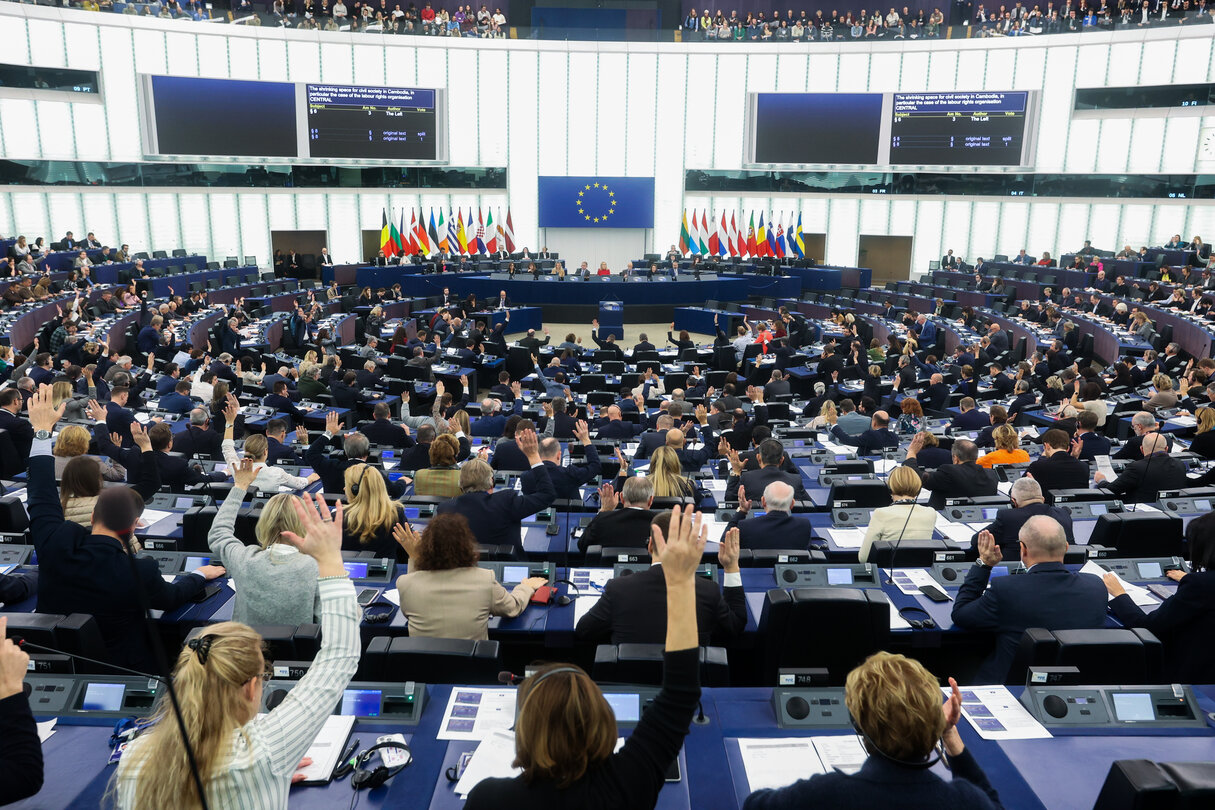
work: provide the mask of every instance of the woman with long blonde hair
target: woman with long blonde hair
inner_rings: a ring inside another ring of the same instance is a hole
[[[305,535],[286,531],[283,538],[316,562],[315,581],[321,604],[321,647],[307,672],[278,706],[259,717],[268,665],[263,638],[249,626],[232,621],[205,626],[179,652],[172,676],[183,720],[179,727],[164,690],[160,690],[151,726],[127,747],[110,788],[117,808],[170,808],[192,810],[201,806],[182,736],[183,725],[210,808],[246,806],[253,797],[259,807],[286,807],[292,776],[357,669],[360,653],[357,601],[341,559],[341,503],[332,519],[320,500],[316,506],[310,501],[295,507]]]
[[[820,407],[818,415],[812,419],[808,426],[810,429],[828,429],[836,424],[838,420],[838,410],[834,401],[830,400],[825,400]]]
[[[394,558],[403,564],[407,560],[404,551],[397,543],[392,534],[393,527],[404,519],[403,505],[389,497],[383,476],[379,469],[362,463],[349,466],[344,473],[345,501],[347,505],[343,527],[343,548],[349,550],[373,551],[376,556]]]
[[[697,506],[703,498],[703,493],[687,478],[683,476],[681,462],[675,450],[667,445],[656,449],[651,455],[648,476],[653,484],[655,497],[691,498]]]

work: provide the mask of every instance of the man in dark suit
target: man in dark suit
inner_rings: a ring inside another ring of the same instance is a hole
[[[788,396],[791,392],[791,387],[783,372],[779,370],[773,370],[770,381],[764,385],[764,394],[765,398],[770,398],[776,396]]]
[[[530,494],[519,494],[513,490],[493,491],[493,470],[481,459],[472,459],[461,466],[459,483],[464,494],[438,505],[436,513],[458,513],[465,517],[478,543],[486,545],[512,545],[517,559],[524,559],[521,520],[551,505],[555,497],[555,491],[547,470],[538,453],[538,442],[535,432],[529,430],[517,433],[515,441],[528,460],[529,467],[535,470],[535,491]]]
[[[320,265],[327,265],[331,266],[334,264],[333,260],[326,247],[322,247],[316,262]]]
[[[544,330],[545,337],[543,341],[536,337],[535,329],[528,329],[525,337],[518,340],[517,344],[522,347],[527,348],[534,358],[539,352],[540,347],[549,344],[551,337],[547,329]],[[533,363],[537,362],[534,359]]]
[[[1127,466],[1116,479],[1109,482],[1101,472],[1094,473],[1094,482],[1097,487],[1113,492],[1129,503],[1156,503],[1160,490],[1176,490],[1189,486],[1186,466],[1182,461],[1169,455],[1166,437],[1158,433],[1150,433],[1142,436],[1141,447],[1143,457]]]
[[[653,498],[653,487],[651,479],[633,476],[626,479],[618,496],[610,483],[605,483],[599,488],[600,506],[599,511],[586,527],[578,541],[579,552],[586,553],[589,546],[595,545],[607,547],[646,548],[649,542],[651,521],[655,513],[650,508]]]
[[[158,402],[158,409],[167,412],[185,415],[198,406],[190,396],[191,384],[187,379],[176,382],[176,388],[161,396]]]
[[[564,396],[552,398],[551,403],[553,413],[551,417],[555,423],[551,435],[558,439],[569,439],[574,437],[574,432],[578,422],[575,408],[575,413],[571,414],[566,400]]]
[[[288,414],[291,418],[293,426],[303,426],[305,414],[296,406],[289,396],[290,390],[285,380],[279,380],[273,384],[272,392],[263,398],[263,405],[274,408],[276,412],[282,412]]]
[[[287,441],[287,424],[285,420],[277,419],[271,419],[266,426],[267,450],[267,464],[276,465],[280,463],[295,464],[300,463],[300,458],[293,446]],[[307,439],[302,427],[297,427],[296,432],[297,437],[303,437],[303,442]]]
[[[538,445],[539,455],[548,473],[557,498],[582,500],[580,487],[593,481],[601,474],[601,463],[597,452],[590,440],[588,427],[586,421],[579,421],[576,430],[576,438],[584,449],[586,461],[578,464],[572,463],[568,466],[561,466],[562,450],[560,442],[556,438],[548,437],[541,440]],[[526,495],[537,491],[537,473],[533,470],[529,470],[521,478],[521,491]]]
[[[932,491],[928,505],[937,511],[944,508],[946,498],[972,497],[978,495],[995,495],[997,491],[998,476],[994,471],[981,467],[976,463],[979,449],[972,440],[958,439],[953,442],[951,450],[952,464],[943,465],[932,471],[920,471],[923,487]],[[923,435],[917,434],[911,441],[904,464],[919,469],[916,456],[924,446]]]
[[[418,427],[416,433],[417,444],[402,454],[398,466],[399,470],[416,470],[425,469],[430,466],[429,449],[437,434],[434,424],[427,423]],[[455,434],[461,450],[457,456],[457,461],[462,461],[470,456],[471,448],[471,442],[461,431]]]
[[[496,471],[526,471],[530,469],[530,464],[525,453],[513,438],[497,442],[494,446],[492,455],[490,459],[490,466]],[[514,424],[514,434],[536,430],[536,425],[531,419],[521,418]]]
[[[6,430],[16,453],[16,462],[22,471],[27,468],[31,444],[34,438],[34,430],[28,421],[18,415],[26,402],[18,388],[7,388],[0,392],[0,429]]]
[[[373,421],[360,426],[360,431],[373,444],[401,449],[408,449],[413,447],[416,442],[410,435],[407,429],[391,422],[391,411],[388,405],[384,403],[377,403],[373,409]]]
[[[577,639],[594,641],[610,639],[610,643],[662,643],[666,634],[666,583],[660,567],[661,554],[651,539],[649,547],[654,563],[648,570],[610,580],[598,601],[578,623],[575,631]],[[737,529],[730,529],[723,538],[718,553],[718,560],[723,568],[723,589],[705,578],[697,578],[696,586],[697,626],[702,647],[712,643],[725,645],[742,633],[747,619],[745,596],[738,564],[739,544]],[[652,519],[666,537],[672,512],[664,511]]]
[[[489,396],[503,401],[512,401],[516,398],[511,384],[510,375],[508,371],[501,371],[498,377],[498,383],[490,388]]]
[[[184,430],[177,432],[173,438],[174,450],[189,459],[222,459],[221,445],[222,437],[220,433],[211,429],[210,415],[206,409],[199,407],[189,412],[189,423]]]
[[[989,365],[989,377],[986,382],[996,393],[997,398],[1001,399],[1012,394],[1015,386],[1014,380],[1003,372],[1003,367],[996,363]]]
[[[94,437],[100,453],[121,463],[128,471],[128,482],[134,483],[139,477],[141,464],[151,460],[157,467],[161,484],[180,492],[187,486],[226,479],[227,475],[221,472],[205,473],[191,461],[178,455],[172,455],[174,434],[168,423],[154,423],[147,431],[151,449],[151,458],[145,459],[139,447],[122,448],[113,442],[103,423],[94,425]]]
[[[1101,455],[1110,455],[1111,443],[1109,439],[1095,432],[1099,418],[1094,411],[1082,410],[1077,417],[1077,431],[1071,442],[1070,453],[1073,457],[1082,461],[1092,460]]]
[[[28,485],[28,506],[31,539],[39,557],[38,612],[49,614],[88,613],[96,618],[110,662],[156,673],[156,663],[147,645],[147,631],[141,600],[146,599],[150,608],[165,611],[180,607],[203,589],[205,582],[225,573],[221,566],[203,566],[171,583],[164,581],[156,561],[147,557],[129,559],[126,546],[142,510],[142,501],[127,487],[104,487],[94,507],[91,530],[65,519],[56,485],[50,435],[63,409],[54,409],[50,389],[42,389],[30,400],[30,422],[37,435],[32,445]]]
[[[941,270],[957,270],[959,267],[959,262],[952,249],[948,249],[947,253],[941,258]]]
[[[858,456],[875,455],[886,447],[898,448],[900,444],[898,436],[889,429],[889,414],[885,411],[879,410],[874,413],[871,422],[871,428],[856,436],[850,435],[837,425],[833,427],[831,433],[835,440],[843,444],[857,447]]]
[[[962,398],[959,402],[960,415],[954,418],[947,428],[947,432],[961,431],[962,432],[980,430],[991,425],[989,414],[977,409],[975,400],[968,396]]]
[[[631,439],[642,431],[642,425],[623,421],[621,407],[615,403],[607,407],[606,418],[597,421],[598,439]]]
[[[964,630],[996,632],[996,648],[983,664],[973,680],[977,683],[1023,683],[1026,674],[1009,672],[1023,631],[1031,626],[1053,630],[1076,629],[1097,629],[1105,626],[1107,595],[1102,580],[1092,575],[1067,571],[1062,562],[1068,547],[1064,528],[1050,516],[1038,515],[1026,520],[1019,533],[1021,560],[1029,573],[1021,576],[1006,576],[990,581],[992,568],[1003,559],[1000,548],[989,531],[981,532],[978,539],[979,562],[971,568],[956,598],[952,612],[953,623]]]
[[[1010,420],[1014,420],[1017,415],[1027,410],[1035,407],[1037,403],[1036,395],[1032,392],[1030,384],[1028,380],[1017,380],[1014,385],[1014,390],[1015,396],[1008,408],[1008,416]]]
[[[655,345],[649,341],[646,333],[640,333],[638,343],[634,345],[633,350],[634,354],[641,352],[651,352],[656,351]]]
[[[950,390],[944,379],[943,374],[935,373],[930,376],[930,383],[924,392],[924,405],[925,409],[937,412],[943,411],[948,403],[950,394]]]
[[[760,497],[763,515],[744,520],[751,506],[751,501],[746,499],[745,487],[740,488],[738,509],[728,519],[739,528],[740,548],[755,549],[809,549],[813,534],[809,520],[790,514],[795,490],[785,482],[778,481],[768,485]]]
[[[471,426],[471,435],[486,438],[496,438],[502,435],[508,417],[500,411],[500,403],[491,399],[485,399],[480,403],[481,415]],[[522,414],[522,401],[519,397],[520,390],[519,383],[512,384],[516,395],[513,403],[512,414]]]
[[[1047,431],[1042,436],[1043,451],[1041,456],[1030,464],[1026,471],[1027,475],[1038,482],[1047,503],[1053,503],[1052,490],[1067,489],[1086,489],[1089,485],[1089,464],[1072,456],[1069,451],[1071,440],[1066,431],[1055,428]]]
[[[674,425],[674,421],[668,413],[662,413],[656,418],[655,429],[645,431],[637,436],[638,447],[633,457],[634,462],[646,461],[657,448],[664,446],[667,442],[667,435]]]
[[[340,437],[341,419],[334,410],[326,414],[326,428],[321,437],[311,442],[305,457],[307,463],[322,479],[324,492],[331,495],[345,495],[344,473],[349,466],[360,463],[369,463],[370,443],[365,435],[356,431]],[[406,491],[403,479],[393,482],[381,468],[377,467],[383,478],[388,493],[391,498],[398,498]],[[343,453],[335,456],[330,456],[330,451],[338,446],[339,437]]]
[[[1018,546],[1020,529],[1032,516],[1043,515],[1052,518],[1062,526],[1068,542],[1073,542],[1072,521],[1068,510],[1047,504],[1038,482],[1027,476],[1013,482],[1010,492],[1012,507],[998,510],[992,523],[983,530],[993,536],[1004,557],[1013,559],[1019,556]],[[972,549],[976,549],[980,532],[972,536]]]
[[[730,501],[738,500],[740,486],[745,492],[758,493],[764,492],[769,484],[779,481],[786,483],[793,487],[795,500],[805,500],[808,496],[805,490],[800,473],[794,474],[783,472],[781,468],[784,456],[784,447],[778,439],[769,438],[760,443],[757,455],[759,469],[751,471],[744,471],[744,463],[736,451],[730,450],[731,475],[727,481],[725,500]]]
[[[1131,419],[1132,429],[1135,435],[1131,436],[1116,452],[1112,454],[1112,458],[1136,460],[1142,456],[1142,441],[1148,435],[1156,435],[1161,427],[1154,414],[1148,411],[1140,411],[1135,413]],[[1172,436],[1166,434],[1165,438],[1171,451],[1173,442]]]
[[[510,299],[507,295],[505,290],[500,290],[499,295],[496,299],[492,299],[488,304],[488,308],[493,309],[507,309],[510,305]]]

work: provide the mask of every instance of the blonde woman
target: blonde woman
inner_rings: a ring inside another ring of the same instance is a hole
[[[1155,335],[1156,331],[1151,321],[1143,311],[1137,311],[1131,319],[1129,326],[1130,332],[1145,340],[1150,342]]]
[[[244,623],[226,622],[205,626],[179,653],[172,675],[185,720],[185,734],[191,745],[210,808],[245,806],[254,796],[258,807],[286,807],[293,774],[356,671],[360,655],[359,609],[341,557],[341,503],[332,519],[322,503],[295,506],[305,535],[289,532],[282,537],[317,563],[315,586],[320,598],[321,647],[308,671],[275,709],[259,716],[267,664],[262,636]],[[117,809],[170,808],[189,810],[200,807],[180,730],[162,689],[149,729],[130,744],[118,766],[112,791]]]
[[[87,418],[86,409],[89,397],[76,397],[71,382],[61,380],[52,384],[52,392],[54,407],[59,408],[62,404],[65,408],[63,418],[69,420],[78,420],[82,421]],[[90,386],[90,395],[96,397],[96,390],[94,386]]]
[[[73,458],[86,456],[91,438],[87,429],[79,425],[63,425],[57,437],[53,451],[56,478],[61,478],[67,465]],[[102,478],[108,481],[125,481],[127,473],[124,467],[112,461],[94,456],[87,456],[97,461]]]
[[[1173,379],[1169,375],[1162,373],[1158,373],[1153,376],[1152,382],[1157,391],[1146,402],[1147,409],[1174,408],[1178,406],[1178,396],[1174,389]]]
[[[247,492],[261,473],[252,458],[232,463],[234,486],[217,513],[208,535],[208,545],[218,564],[220,559],[237,587],[232,617],[234,621],[250,624],[297,624],[314,622],[320,617],[320,603],[315,583],[317,572],[316,561],[282,539],[284,532],[299,534],[302,529],[296,510],[297,497],[288,493],[275,494],[262,508],[255,530],[257,546],[247,545],[235,536],[235,521]]]
[[[861,562],[867,562],[874,542],[880,541],[897,542],[901,540],[927,540],[932,538],[937,516],[936,511],[927,506],[915,504],[923,483],[917,471],[910,466],[897,466],[890,472],[887,482],[892,498],[892,505],[876,509],[871,513],[869,526],[858,554]]]
[[[996,449],[980,457],[976,462],[981,466],[990,470],[994,465],[1006,464],[1029,463],[1029,457],[1028,452],[1020,448],[1019,438],[1014,427],[1006,424],[995,427],[992,436]]]
[[[819,414],[811,420],[808,427],[812,429],[824,429],[828,430],[837,424],[838,418],[838,410],[836,404],[830,400],[825,400],[820,407]]]
[[[404,519],[403,505],[389,497],[382,473],[378,469],[367,464],[354,464],[346,469],[344,475],[346,515],[343,527],[343,549],[375,552],[376,556],[394,558],[401,563],[408,561],[402,549],[393,538],[392,529]]]
[[[672,447],[664,446],[656,449],[651,455],[648,476],[653,484],[655,497],[690,498],[697,507],[703,498],[703,492],[692,484],[690,480],[682,475],[682,467],[676,451]]]

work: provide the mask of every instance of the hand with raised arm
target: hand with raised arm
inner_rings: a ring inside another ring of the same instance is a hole
[[[253,464],[252,460],[248,458],[243,458],[232,468],[231,472],[234,482],[234,487],[243,490],[248,490],[252,484],[258,472],[253,469]]]
[[[27,410],[29,421],[35,431],[45,431],[50,432],[62,417],[66,408],[66,401],[60,404],[57,409],[54,405],[52,385],[42,384],[30,399],[28,403]]]
[[[151,443],[147,432],[140,423],[137,421],[130,424],[130,432],[135,445],[140,449],[141,453],[151,452]]]
[[[538,451],[538,439],[535,430],[526,430],[516,432],[515,442],[520,451],[524,453],[530,466],[536,466],[541,460]]]
[[[333,436],[338,435],[341,429],[341,419],[335,410],[326,413],[325,432]]]
[[[615,510],[619,504],[619,499],[611,483],[603,483],[598,490],[600,499],[600,512],[609,512]]]
[[[667,590],[667,628],[665,650],[671,652],[698,647],[698,639],[694,576],[703,556],[707,527],[702,524],[702,516],[692,505],[672,509],[669,530],[666,536],[658,525],[651,525],[651,534],[657,558],[662,561],[662,570]]]
[[[331,516],[324,498],[305,492],[301,497],[291,501],[300,521],[304,536],[291,532],[283,532],[281,538],[318,562],[318,578],[347,576],[341,556],[343,503],[338,501],[335,514]]]
[[[393,536],[396,541],[411,559],[415,557],[420,541],[420,537],[406,520],[405,522],[394,525],[392,530]]]

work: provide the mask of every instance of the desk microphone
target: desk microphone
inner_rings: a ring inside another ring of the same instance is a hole
[[[128,674],[139,676],[158,681],[162,683],[168,681],[164,677],[145,672],[134,670],[95,659],[29,642],[23,637],[19,635],[10,635],[9,640],[22,649],[54,654],[102,666]]]

